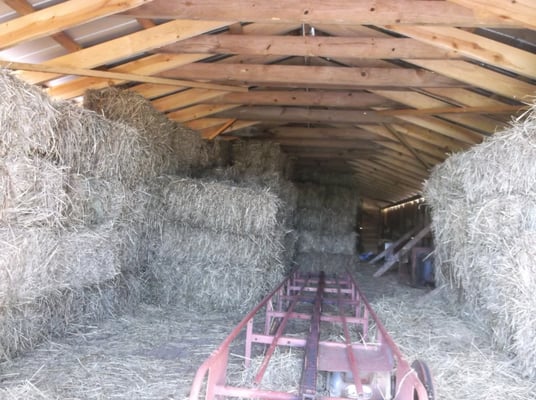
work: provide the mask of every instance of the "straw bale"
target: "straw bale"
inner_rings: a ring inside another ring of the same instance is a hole
[[[60,337],[79,326],[98,321],[113,316],[118,312],[130,309],[139,301],[139,283],[136,278],[130,275],[119,275],[113,279],[93,285],[77,289],[67,288],[55,291],[43,297],[37,297],[33,301],[10,306],[0,306],[0,361],[8,360],[24,351],[33,348],[39,343],[51,337]]]
[[[21,158],[0,160],[0,221],[1,225],[14,224],[21,227],[50,226],[56,226],[60,227],[65,224],[66,212],[69,200],[65,189],[68,179],[66,168],[60,167],[46,160],[27,158]]]
[[[354,231],[355,226],[355,215],[347,215],[349,214],[346,210],[333,208],[333,209],[326,208],[318,209],[302,208],[298,209],[296,218],[297,222],[297,229],[302,230],[322,232],[326,234],[340,234]]]
[[[124,124],[106,119],[95,112],[81,108],[72,103],[63,102],[58,105],[61,115],[58,121],[57,134],[58,157],[61,164],[71,167],[71,172],[101,179],[112,180],[118,180],[128,186],[132,186],[145,179],[159,174],[166,166],[166,161],[160,158],[152,152],[150,146],[137,130]]]
[[[288,161],[287,157],[281,150],[280,145],[269,141],[253,140],[239,140],[232,143],[233,164],[236,169],[245,175],[251,175],[258,176],[275,173],[285,176],[285,171]]]
[[[313,231],[307,231],[303,230],[299,232],[297,248],[299,252],[320,252],[341,254],[350,255],[354,255],[356,251],[356,233],[354,232],[339,234],[326,235],[321,232]]]
[[[180,263],[189,261],[196,262],[204,262],[208,264],[238,264],[243,265],[250,264],[257,268],[268,267],[281,263],[283,249],[284,231],[274,232],[266,236],[241,235],[228,232],[216,232],[209,230],[194,228],[186,225],[169,223],[164,224],[162,233],[158,240],[160,244],[156,252],[158,258],[166,259],[173,263]]]
[[[294,166],[292,176],[294,181],[298,182],[319,184],[320,185],[337,185],[358,188],[358,182],[355,174],[350,173],[332,172],[328,170],[320,170],[317,168],[312,168],[309,166],[300,166],[299,164]]]
[[[193,167],[206,166],[209,162],[208,151],[199,134],[179,123],[170,120],[163,114],[154,109],[150,101],[135,92],[111,88],[97,90],[87,90],[84,96],[84,106],[100,113],[112,120],[119,121],[136,129],[148,141],[154,154],[159,156],[162,162],[162,167],[159,173],[174,173],[178,171],[186,171]]]
[[[54,133],[59,115],[59,111],[47,94],[36,86],[28,84],[15,77],[12,73],[0,68],[0,126],[0,157],[4,157],[9,154],[13,155],[32,156],[43,154],[53,153],[56,145]]]
[[[26,302],[64,288],[71,288],[76,289],[111,279],[121,272],[121,266],[115,251],[119,240],[110,224],[91,229],[79,229],[75,231],[61,231],[44,228],[19,229],[13,228],[0,228],[0,305],[15,303]]]
[[[512,126],[468,150],[450,157],[446,162],[435,168],[425,186],[424,194],[432,209],[432,226],[435,238],[440,281],[448,283],[457,289],[459,299],[470,304],[474,313],[482,319],[493,333],[493,340],[496,346],[515,355],[515,359],[529,377],[536,378],[536,343],[533,339],[536,334],[534,321],[529,316],[534,308],[534,293],[536,282],[533,278],[536,272],[533,267],[536,224],[536,188],[534,160],[536,156],[536,118],[533,110],[523,118],[514,122]]]
[[[352,271],[355,269],[357,262],[356,258],[349,255],[331,253],[310,251],[311,252],[300,252],[296,254],[295,262],[300,271],[305,273],[309,272],[314,273],[318,273],[319,271],[323,271],[327,274],[339,274],[344,273],[348,270]]]
[[[173,177],[167,177],[167,184],[164,177],[161,181],[162,205],[156,205],[155,208],[162,208],[162,213],[167,220],[179,221],[192,226],[209,229],[220,232],[227,232],[241,234],[261,234],[274,231],[277,226],[277,213],[280,205],[279,198],[267,189],[255,189],[211,181],[196,180]]]
[[[194,311],[247,312],[259,302],[263,296],[276,286],[283,278],[284,269],[282,265],[278,265],[269,270],[264,266],[228,264],[219,263],[211,264],[204,261],[187,261],[180,263],[162,259],[155,261],[150,267],[150,276],[148,280],[149,295],[147,297],[148,302],[164,305],[180,306]]]

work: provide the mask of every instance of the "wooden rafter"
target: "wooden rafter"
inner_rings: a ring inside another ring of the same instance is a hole
[[[336,58],[340,57],[368,59],[430,58],[432,59],[459,58],[460,56],[456,51],[446,50],[411,39],[375,38],[336,37],[320,36],[293,36],[229,35],[203,35],[186,40],[176,44],[165,47],[160,51],[176,53],[198,53],[202,52],[218,54],[242,54],[296,56]]]
[[[82,47],[77,43],[65,32],[60,31],[49,36],[69,52],[74,52],[80,50]],[[35,10],[32,4],[25,0],[4,0],[5,5],[6,4],[14,10],[20,15],[25,15],[32,14]]]
[[[102,1],[71,0],[34,12],[29,13],[16,19],[0,24],[0,48],[6,48],[26,41],[48,36],[59,32],[70,27],[109,15],[115,14],[147,3],[153,0],[112,0]],[[11,1],[11,5],[15,7],[17,2]],[[28,7],[24,7],[25,11],[29,11]]]
[[[45,62],[44,65],[78,68],[92,68],[136,55],[192,36],[226,26],[229,22],[201,21],[192,21],[176,20],[118,38],[63,56]],[[23,79],[31,83],[40,83],[62,76],[58,74],[42,73],[33,72],[21,74]]]
[[[492,13],[506,20],[510,20],[515,23],[519,23],[533,29],[536,29],[536,6],[533,0],[495,0],[491,2],[487,0],[449,0],[449,1],[482,13]]]
[[[445,1],[411,0],[386,1],[366,0],[357,2],[350,0],[340,0],[335,4],[321,0],[288,0],[276,7],[270,2],[257,2],[253,0],[237,0],[227,1],[224,7],[219,7],[219,3],[212,0],[200,0],[193,2],[186,0],[179,0],[171,2],[166,0],[157,0],[152,3],[130,11],[127,14],[137,17],[151,18],[234,19],[242,21],[271,23],[278,22],[296,22],[310,24],[322,23],[327,24],[369,24],[374,25],[397,24],[429,24],[455,26],[517,26],[519,22],[482,12],[475,12],[471,9]]]
[[[445,78],[440,75],[418,69],[398,68],[358,68],[273,65],[198,63],[177,68],[160,74],[161,76],[182,79],[193,79],[245,83],[249,85],[265,85],[265,84],[308,88],[328,86],[334,88],[385,87],[454,87],[467,86],[454,79]]]
[[[395,26],[386,26],[391,31],[396,32],[423,42],[424,43],[434,45],[440,48],[456,52],[463,56],[489,64],[527,77],[536,78],[536,55],[484,37],[464,30],[450,27],[426,26],[405,26],[397,25]]]
[[[0,66],[4,68],[26,71],[42,72],[47,73],[83,76],[87,76],[107,79],[126,80],[134,82],[144,82],[171,86],[180,87],[195,87],[206,88],[225,91],[247,91],[247,88],[206,83],[171,79],[115,72],[95,70],[71,67],[50,66],[43,64],[35,64],[12,62],[0,61]]]

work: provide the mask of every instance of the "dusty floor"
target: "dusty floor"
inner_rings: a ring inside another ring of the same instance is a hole
[[[188,394],[191,381],[197,368],[239,320],[242,316],[205,315],[202,320],[186,310],[174,309],[165,310],[145,305],[135,314],[102,323],[98,326],[84,328],[84,332],[43,344],[33,351],[11,362],[0,365],[0,399],[184,399]],[[440,293],[401,285],[397,274],[391,274],[379,279],[371,278],[372,267],[364,265],[358,268],[356,275],[364,292],[408,359],[421,358],[427,361],[434,375],[438,399],[480,400],[508,399],[519,400],[536,399],[536,384],[523,379],[507,357],[492,350],[487,333],[474,321],[460,317],[454,306],[444,301]]]

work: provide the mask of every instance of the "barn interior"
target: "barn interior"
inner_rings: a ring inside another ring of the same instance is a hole
[[[188,399],[195,372],[246,313],[296,268],[304,272],[351,273],[407,360],[426,359],[434,378],[435,398],[536,400],[536,246],[536,113],[536,4],[531,0],[370,0],[306,1],[202,0],[1,0],[0,13],[0,399]],[[263,387],[294,393],[301,361],[295,352],[275,353]],[[236,350],[229,361],[227,381],[251,386],[251,372],[242,368],[244,355]]]

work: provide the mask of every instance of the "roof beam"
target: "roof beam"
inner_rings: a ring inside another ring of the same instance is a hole
[[[286,91],[264,90],[253,90],[246,93],[231,93],[216,97],[209,101],[212,103],[226,103],[248,105],[267,105],[290,106],[310,106],[340,108],[365,108],[377,106],[389,106],[391,103],[381,96],[365,92],[347,91],[342,91],[290,90]]]
[[[536,78],[536,55],[531,53],[484,37],[467,31],[451,27],[429,26],[404,26],[400,25],[392,26],[390,25],[385,27],[394,32],[410,37],[427,44],[436,46],[442,49],[459,53],[460,55],[522,75],[532,78]],[[399,57],[402,58],[411,58],[409,57]]]
[[[319,57],[334,58],[342,57],[347,58],[376,59],[427,58],[435,59],[452,58],[459,58],[460,56],[457,52],[451,49],[441,49],[435,46],[423,43],[413,39],[336,37],[322,36],[289,36],[229,35],[204,35],[189,39],[160,49],[162,52],[182,53],[244,54]]]
[[[238,107],[238,105],[233,105],[200,104],[190,107],[186,108],[171,112],[172,113],[167,114],[167,117],[173,120],[181,122],[185,122],[201,118],[218,113],[225,111],[234,109]],[[231,118],[236,120],[238,118]]]
[[[253,107],[242,107],[221,114],[220,116],[250,120],[276,121],[280,122],[284,121],[298,123],[296,122],[309,123],[328,123],[332,122],[339,123],[360,123],[364,124],[375,123],[385,123],[392,122],[392,117],[378,115],[375,111],[334,110],[329,110],[291,107],[285,107],[255,106]]]
[[[471,107],[460,107],[450,106],[414,109],[402,109],[382,110],[377,112],[381,114],[393,116],[418,116],[433,115],[456,114],[510,114],[528,110],[530,106],[523,106],[515,105],[515,106],[503,104],[504,105]]]
[[[388,131],[409,150],[412,154],[425,168],[429,170],[430,166],[411,145],[406,139],[403,135],[396,131],[394,128],[387,124],[383,124],[384,128]]]
[[[295,87],[302,87],[307,88],[327,86],[332,87],[436,87],[464,86],[455,80],[446,78],[440,75],[417,69],[401,68],[361,68],[272,65],[201,63],[196,63],[161,73],[161,76],[173,78],[235,82],[240,82],[247,85],[268,84],[274,85],[285,84]]]
[[[536,91],[536,86],[491,70],[460,60],[419,60],[414,59],[406,61],[411,63],[443,75],[489,91],[503,96],[522,101],[533,95]]]
[[[238,91],[247,91],[247,88],[213,84],[200,82],[192,82],[172,79],[138,75],[126,73],[113,72],[70,67],[52,66],[41,64],[17,63],[19,62],[0,61],[0,66],[5,68],[17,70],[50,73],[83,76],[88,76],[107,79],[127,80],[134,82],[143,82],[182,87],[195,87],[208,88],[217,90]]]
[[[445,1],[411,0],[399,0],[395,2],[384,0],[363,0],[358,2],[351,0],[338,0],[335,4],[321,0],[289,0],[275,4],[268,2],[259,2],[252,0],[228,0],[222,8],[220,2],[213,0],[198,0],[194,2],[187,0],[168,1],[164,0],[157,0],[152,3],[126,13],[130,15],[144,18],[193,19],[234,19],[239,21],[273,23],[296,22],[310,24],[318,23],[383,25],[388,24],[427,24],[457,26],[518,26],[517,21],[483,12],[477,11]]]
[[[52,66],[59,66],[67,68],[92,68],[123,59],[169,44],[228,25],[230,22],[176,20],[114,39],[79,51],[44,62],[43,65]],[[41,83],[58,77],[58,74],[38,73],[21,73],[22,78],[30,83]]]
[[[412,91],[403,91],[379,90],[373,92],[386,98],[417,109],[418,110],[386,110],[381,112],[387,115],[395,114],[400,117],[415,115],[421,109],[432,108],[441,108],[450,107],[447,114],[441,116],[445,119],[468,127],[477,130],[491,134],[495,132],[497,127],[501,125],[498,121],[483,116],[475,115],[456,115],[451,113],[453,108],[450,104],[432,97],[425,94]],[[509,112],[515,111],[510,107]]]
[[[62,31],[60,31],[49,36],[68,51],[72,52],[80,50],[82,47],[77,43],[66,33]],[[26,0],[4,0],[4,3],[10,7],[22,16],[34,13],[36,11],[31,3]]]
[[[487,0],[449,0],[449,1],[474,10],[475,12],[488,13],[493,13],[502,18],[514,21],[522,24],[532,29],[536,29],[536,6],[533,0],[494,0],[491,2]]]
[[[97,0],[93,1],[81,0],[71,0],[46,8],[0,24],[0,48],[5,48],[13,46],[23,42],[48,36],[77,25],[110,15],[118,13],[148,3],[153,0]],[[16,2],[10,1],[14,9]]]
[[[284,146],[303,147],[309,147],[329,149],[350,149],[373,150],[378,149],[379,146],[370,141],[360,140],[341,140],[309,139],[282,138],[269,139]]]
[[[353,128],[319,128],[297,127],[274,127],[267,129],[267,132],[275,138],[299,138],[322,139],[345,139],[368,140],[373,140],[382,139],[377,135],[361,129]]]
[[[128,73],[149,76],[165,70],[198,61],[206,56],[193,54],[183,55],[159,54],[154,54],[109,69],[108,72]],[[87,89],[100,89],[115,85],[126,83],[128,81],[116,79],[88,77],[81,77],[56,86],[50,87],[47,92],[52,96],[66,99],[76,97],[82,95]],[[182,89],[177,87],[159,86],[161,92],[172,92]]]

